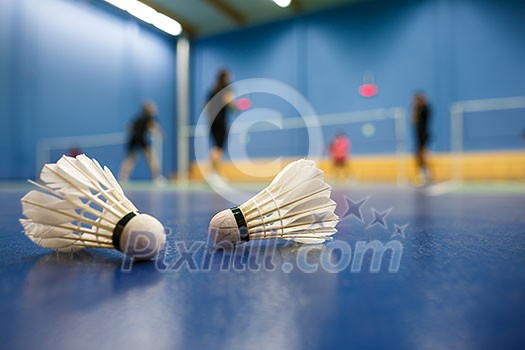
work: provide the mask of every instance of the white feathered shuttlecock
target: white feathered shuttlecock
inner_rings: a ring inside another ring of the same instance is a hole
[[[274,179],[269,186],[244,203],[236,207],[219,212],[210,220],[209,231],[212,241],[218,244],[225,242],[239,243],[251,240],[264,239],[283,239],[308,244],[315,244],[330,240],[332,235],[337,232],[336,226],[339,218],[334,212],[337,204],[330,198],[331,188],[324,180],[323,172],[316,166],[314,161],[302,159],[291,163],[282,170]]]
[[[96,160],[80,154],[76,158],[64,156],[55,164],[45,164],[40,175],[40,182],[29,181],[45,192],[32,190],[21,199],[23,213],[27,219],[19,219],[27,236],[38,245],[58,251],[69,252],[78,250],[88,247],[117,249],[132,257],[145,260],[155,257],[165,244],[166,237],[163,225],[156,219],[150,215],[139,213],[137,209],[127,197],[108,167],[102,168]]]

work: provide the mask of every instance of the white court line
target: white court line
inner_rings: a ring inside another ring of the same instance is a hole
[[[456,181],[450,180],[426,187],[425,190],[426,194],[430,196],[440,196],[447,193],[451,192],[457,189],[460,185],[460,183]]]

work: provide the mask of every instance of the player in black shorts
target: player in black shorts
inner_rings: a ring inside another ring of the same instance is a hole
[[[150,144],[148,133],[150,132],[161,131],[155,118],[157,109],[155,104],[150,101],[143,104],[141,113],[134,119],[131,125],[127,147],[127,156],[121,167],[120,174],[120,180],[123,182],[127,181],[136,163],[136,152],[138,151],[143,152],[155,182],[162,182],[164,179],[160,172],[159,162]]]
[[[217,177],[219,168],[227,138],[228,131],[227,128],[227,110],[235,108],[233,103],[234,97],[233,92],[227,87],[230,83],[229,72],[224,69],[219,71],[215,84],[208,97],[208,101],[211,101],[214,96],[218,95],[208,107],[207,111],[210,122],[211,135],[214,143],[210,151],[210,159],[212,167],[212,174]]]
[[[416,153],[415,151],[416,160],[419,171],[419,177],[418,182],[426,183],[430,180],[430,176],[428,168],[427,145],[430,138],[430,134],[428,129],[430,117],[430,108],[425,96],[422,92],[418,92],[414,96],[412,119],[414,126],[416,145]]]

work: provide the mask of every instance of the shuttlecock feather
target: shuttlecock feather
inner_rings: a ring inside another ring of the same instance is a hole
[[[149,259],[156,256],[165,243],[166,239],[164,228],[160,222],[152,216],[140,213],[127,197],[108,167],[102,168],[96,160],[81,154],[75,158],[64,156],[55,164],[45,164],[40,175],[40,182],[29,181],[43,191],[31,190],[21,200],[23,213],[26,218],[20,220],[26,234],[32,241],[41,246],[59,251],[71,252],[88,247],[117,249],[132,257],[143,259]]]
[[[220,243],[225,241],[235,243],[258,239],[283,239],[308,244],[322,243],[326,240],[330,240],[332,235],[337,232],[336,226],[339,219],[335,213],[336,203],[330,198],[331,188],[324,180],[323,172],[316,166],[314,161],[303,159],[291,163],[282,170],[266,188],[244,203],[236,207],[219,212],[210,220],[209,232],[213,241]]]

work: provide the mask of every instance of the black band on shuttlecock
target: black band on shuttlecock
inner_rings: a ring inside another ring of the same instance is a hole
[[[233,214],[237,224],[239,230],[240,236],[242,242],[246,242],[249,241],[249,236],[248,227],[244,216],[241,210],[237,207],[232,207],[234,208],[230,208]]]
[[[139,214],[141,214],[138,212],[130,212],[120,219],[118,223],[116,225],[113,231],[112,240],[112,242],[114,246],[117,250],[121,250],[120,243],[120,239],[125,226],[130,220]]]

